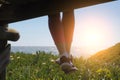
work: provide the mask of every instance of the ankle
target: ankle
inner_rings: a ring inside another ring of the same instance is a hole
[[[64,56],[67,58],[69,57],[69,54],[67,52],[63,52],[65,53],[60,54],[60,58]]]

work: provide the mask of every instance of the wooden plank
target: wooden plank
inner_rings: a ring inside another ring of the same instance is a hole
[[[9,23],[19,21],[33,18],[42,16],[50,14],[57,13],[62,11],[66,11],[68,10],[80,8],[93,5],[107,2],[112,1],[116,1],[114,0],[68,0],[70,1],[66,0],[51,0],[53,1],[49,0],[37,0],[33,1],[31,0],[29,1],[27,0],[28,2],[29,3],[25,2],[27,1],[23,2],[24,0],[20,1],[22,0],[7,0],[12,2],[10,2],[11,4],[6,5],[2,5],[4,6],[0,8],[0,23],[4,23],[2,24]],[[18,4],[19,3],[21,4]]]

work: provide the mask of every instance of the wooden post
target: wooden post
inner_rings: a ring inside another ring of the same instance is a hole
[[[6,80],[6,69],[4,69],[0,74],[0,80]]]
[[[10,52],[11,46],[12,45],[8,44],[7,43],[8,40],[13,41],[17,41],[18,40],[20,36],[18,32],[14,30],[11,30],[7,28],[9,26],[6,24],[2,25],[0,25],[0,80],[6,80],[6,68],[9,63],[10,56]]]
[[[0,40],[0,63],[2,63],[2,59],[1,61],[2,56],[1,55],[5,49],[7,45],[7,40]],[[4,70],[0,70],[1,71],[0,74],[0,80],[6,80],[6,66],[3,68],[2,64],[0,64],[1,68],[0,69],[2,69]],[[4,32],[6,29],[6,25],[1,25],[0,28],[0,32]],[[1,35],[0,37],[2,37]]]
[[[5,48],[6,49],[2,49],[4,50],[0,53],[0,80],[5,80],[6,76],[6,68],[9,63],[10,57],[10,51],[11,47],[9,43]]]

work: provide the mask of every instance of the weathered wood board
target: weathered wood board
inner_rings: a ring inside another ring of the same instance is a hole
[[[0,24],[10,23],[18,21],[20,21],[33,18],[42,16],[50,14],[57,13],[62,11],[66,11],[68,10],[80,8],[93,5],[107,2],[114,1],[116,0],[6,0],[7,2],[0,7]]]

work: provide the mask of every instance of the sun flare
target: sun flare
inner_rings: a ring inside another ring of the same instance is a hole
[[[88,50],[92,52],[93,53],[98,50],[103,49],[104,45],[105,44],[110,40],[112,35],[111,35],[110,31],[111,33],[110,29],[111,31],[110,27],[108,30],[108,26],[110,26],[106,19],[99,16],[88,16],[84,18],[79,20],[76,22],[76,26],[79,26],[75,28],[74,38],[74,42],[73,43],[75,46],[82,47],[86,50]]]
[[[99,33],[93,32],[91,31],[89,32],[85,34],[84,33],[83,41],[84,41],[86,45],[91,46],[96,45],[100,45],[98,44],[102,42],[102,35]]]

